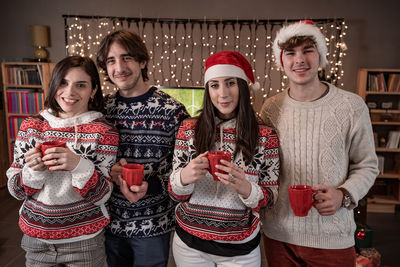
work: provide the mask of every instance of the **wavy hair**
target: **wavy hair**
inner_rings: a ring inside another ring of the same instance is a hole
[[[248,164],[252,161],[258,141],[258,120],[250,102],[250,90],[247,82],[240,78],[236,78],[237,80],[239,91],[239,99],[238,104],[235,110],[236,124],[236,146],[233,157],[235,157],[240,150],[241,150],[246,164]],[[203,107],[198,117],[195,129],[195,139],[194,144],[196,149],[197,155],[211,150],[215,143],[217,126],[215,118],[216,119],[218,111],[212,103],[209,93],[208,82],[205,87],[205,91],[203,103]]]

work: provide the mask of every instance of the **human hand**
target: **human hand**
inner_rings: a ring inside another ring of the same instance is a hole
[[[47,166],[43,163],[41,149],[41,144],[37,142],[35,145],[35,147],[31,149],[24,154],[25,161],[28,167],[35,171],[43,171],[47,169]]]
[[[192,184],[198,180],[203,179],[208,171],[209,163],[207,157],[207,153],[209,152],[205,152],[190,161],[188,165],[182,169],[180,174],[181,184],[184,185]]]
[[[240,168],[233,163],[225,160],[221,160],[220,162],[224,165],[216,165],[217,169],[219,169],[226,172],[228,174],[223,174],[218,172],[214,173],[219,177],[220,181],[226,185],[230,186],[239,194],[245,199],[246,199],[250,196],[252,187],[250,182],[249,181],[245,179],[245,174],[244,170]]]
[[[314,196],[315,201],[313,205],[316,208],[320,215],[325,216],[327,216],[334,215],[339,208],[341,207],[342,203],[343,195],[342,191],[339,190],[335,188],[326,186],[327,185],[318,184],[313,187],[313,189],[318,191]]]
[[[75,169],[78,164],[80,160],[80,156],[71,151],[68,147],[52,147],[45,150],[46,155],[42,158],[44,165],[48,166],[50,171],[71,171]]]
[[[119,180],[120,190],[125,197],[131,202],[129,203],[135,203],[146,195],[148,188],[148,183],[144,180],[141,185],[133,185],[129,188],[125,180],[123,180],[122,175],[119,175],[118,178]]]
[[[121,158],[119,162],[116,163],[112,166],[110,174],[113,181],[114,182],[119,186],[120,186],[120,181],[119,176],[123,175],[122,174],[122,166],[128,163],[127,162],[124,158]]]

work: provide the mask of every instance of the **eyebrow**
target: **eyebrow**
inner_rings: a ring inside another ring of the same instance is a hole
[[[237,78],[235,77],[228,77],[230,78],[226,78],[224,81],[224,82]],[[210,82],[220,82],[217,80],[212,80],[211,78]]]
[[[120,54],[119,57],[129,56],[133,57],[131,55],[127,54]],[[107,57],[106,60],[110,59],[114,59],[116,57],[112,56],[109,56],[111,57]]]

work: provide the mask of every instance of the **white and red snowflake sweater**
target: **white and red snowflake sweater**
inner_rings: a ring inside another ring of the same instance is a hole
[[[192,118],[183,121],[176,139],[173,163],[173,171],[170,177],[169,186],[169,191],[172,198],[180,202],[175,210],[176,221],[183,230],[192,235],[205,240],[211,240],[219,242],[242,243],[253,239],[258,233],[260,219],[258,213],[261,207],[271,207],[276,200],[278,192],[279,161],[278,138],[274,130],[259,124],[259,141],[251,164],[245,166],[245,176],[252,186],[251,195],[245,200],[232,188],[214,180],[210,173],[207,173],[205,178],[200,180],[193,184],[183,186],[180,181],[180,171],[196,156],[194,144],[194,131],[197,120]],[[236,118],[222,123],[217,127],[217,141],[213,150],[222,150],[234,153],[236,138],[235,130]],[[237,166],[242,166],[242,157],[238,156],[232,160]],[[222,139],[220,135],[221,126],[223,133]]]
[[[112,125],[105,121],[102,114],[94,111],[90,111],[71,118],[62,119],[53,115],[50,110],[44,110],[38,117],[25,119],[21,126],[15,143],[13,163],[7,172],[8,182],[8,189],[11,195],[24,202],[20,210],[19,226],[26,235],[56,243],[87,239],[101,231],[109,222],[109,217],[105,204],[112,192],[112,182],[110,178],[110,170],[115,162],[118,148],[118,133]],[[25,164],[24,153],[34,147],[37,142],[54,141],[65,141],[69,149],[81,157],[77,167],[71,171],[34,171]]]

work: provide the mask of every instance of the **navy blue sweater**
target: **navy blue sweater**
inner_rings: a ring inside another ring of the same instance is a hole
[[[144,179],[149,185],[147,194],[137,202],[132,204],[126,199],[116,185],[110,199],[111,223],[107,228],[107,232],[116,236],[128,238],[133,237],[149,237],[161,235],[170,232],[174,226],[174,212],[175,202],[168,196],[168,181],[172,168],[172,159],[176,134],[182,121],[189,116],[184,106],[164,92],[152,87],[149,91],[139,97],[125,98],[118,93],[106,96],[106,119],[113,123],[119,131],[120,136],[117,161],[124,157],[129,163],[136,163],[144,165]]]

